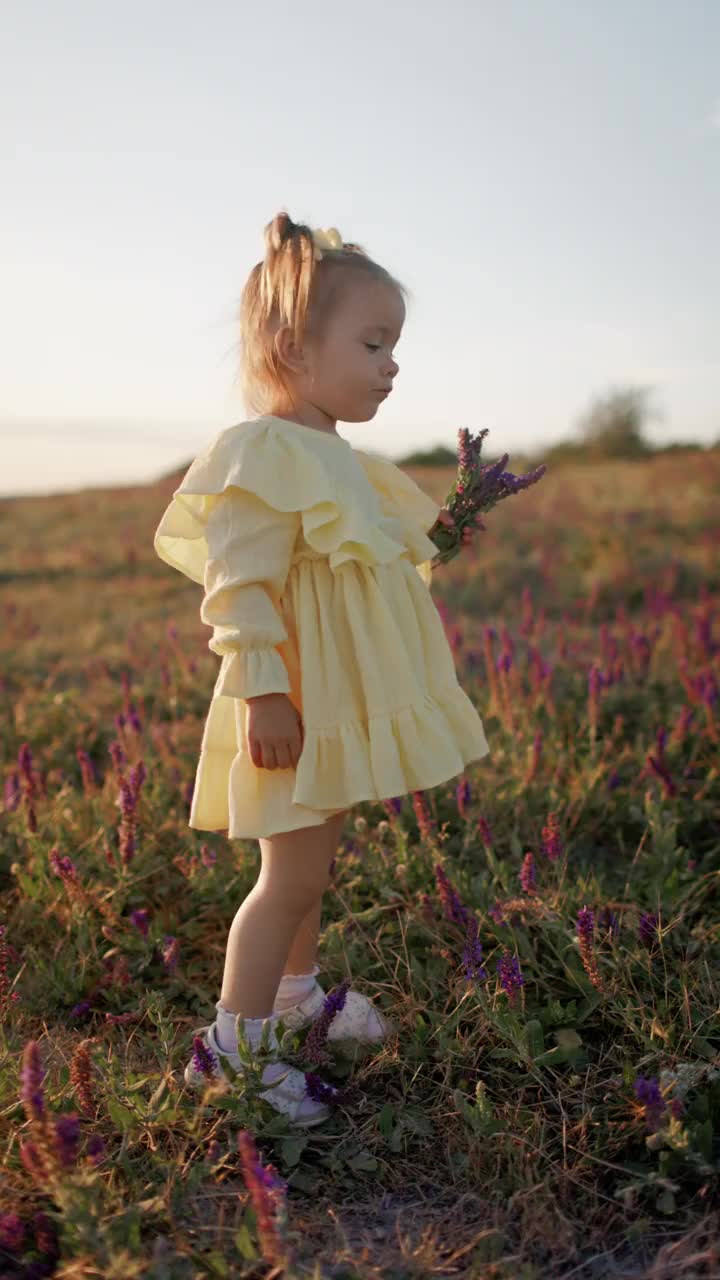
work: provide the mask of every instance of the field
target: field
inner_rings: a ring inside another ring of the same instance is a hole
[[[349,977],[399,1023],[399,1034],[379,1050],[335,1057],[318,1070],[348,1093],[325,1125],[301,1135],[251,1094],[188,1091],[181,1078],[195,1030],[215,1016],[229,922],[258,871],[257,845],[187,828],[197,751],[218,664],[198,615],[201,591],[155,557],[151,538],[178,477],[153,485],[0,503],[3,800],[0,804],[0,1276],[174,1280],[278,1274],[340,1280],[450,1276],[508,1280],[720,1277],[720,620],[720,453],[716,450],[639,462],[557,466],[533,489],[496,508],[469,550],[434,574],[433,588],[463,685],[482,715],[492,753],[434,791],[358,806],[346,823],[324,908],[320,979],[328,992]],[[273,1191],[242,1158],[242,1130],[285,1184]],[[439,502],[447,494],[449,470],[409,472]],[[304,1032],[293,1039],[294,1060],[304,1065]]]

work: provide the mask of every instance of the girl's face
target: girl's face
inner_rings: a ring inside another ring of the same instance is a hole
[[[358,422],[371,420],[391,390],[399,368],[393,353],[400,336],[405,318],[405,305],[399,293],[391,286],[379,281],[360,281],[336,304],[327,330],[320,339],[306,338],[301,370],[294,377],[300,409],[320,425],[330,425],[337,421]]]

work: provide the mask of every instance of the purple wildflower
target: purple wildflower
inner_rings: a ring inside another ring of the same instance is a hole
[[[241,1130],[236,1137],[241,1157],[244,1180],[249,1192],[255,1216],[260,1245],[264,1261],[284,1264],[287,1258],[286,1228],[287,1220],[286,1193],[287,1185],[279,1176],[276,1169],[270,1164],[264,1167],[258,1153],[253,1135],[247,1130]]]
[[[646,1078],[640,1075],[634,1082],[634,1092],[639,1102],[643,1107],[646,1121],[649,1129],[656,1132],[662,1121],[662,1117],[666,1109],[666,1103],[661,1091],[657,1078]]]
[[[650,948],[658,941],[658,917],[653,913],[643,913],[640,918],[638,928],[638,936],[639,940],[645,947]]]
[[[133,771],[130,780],[120,777],[120,790],[117,803],[121,811],[121,819],[119,829],[119,850],[122,864],[127,867],[133,859],[136,849],[136,827],[137,823],[136,810],[138,796],[136,792]]]
[[[75,753],[80,766],[83,784],[83,788],[86,793],[91,793],[97,785],[98,781],[97,772],[92,760],[87,751],[83,748],[78,748]]]
[[[193,1052],[192,1059],[195,1070],[204,1076],[209,1079],[214,1079],[216,1075],[215,1069],[218,1061],[215,1055],[204,1042],[202,1038],[197,1035],[193,1037]]]
[[[479,940],[477,919],[473,916],[468,916],[466,941],[463,953],[463,964],[465,975],[468,981],[479,981],[486,978],[487,974],[483,964],[483,957],[482,946]]]
[[[501,926],[505,924],[506,920],[503,905],[498,901],[488,907],[488,914],[493,920],[497,924]]]
[[[21,802],[22,795],[19,776],[15,771],[7,776],[4,786],[4,807],[6,812],[11,812],[18,808]]]
[[[129,917],[132,923],[146,939],[149,931],[148,921],[149,917],[149,911],[145,908],[139,908],[132,911]]]
[[[57,849],[53,848],[48,855],[48,859],[53,872],[64,880],[77,880],[77,870],[70,857],[59,855]]]
[[[96,1133],[90,1135],[87,1142],[86,1151],[88,1158],[93,1166],[98,1165],[105,1155],[106,1149],[105,1143],[101,1135]]]
[[[53,1219],[42,1209],[33,1213],[33,1224],[36,1246],[39,1251],[55,1259],[59,1254],[58,1229]]]
[[[7,1016],[10,1004],[18,1002],[20,998],[19,992],[10,990],[10,983],[7,975],[8,963],[10,956],[10,948],[6,939],[6,925],[0,925],[0,1021],[4,1021]]]
[[[665,760],[656,759],[654,755],[647,755],[647,762],[660,779],[662,783],[662,791],[667,798],[678,794],[678,787],[671,776],[670,772]]]
[[[577,915],[577,933],[579,950],[583,966],[592,983],[598,989],[602,989],[602,981],[600,976],[594,951],[595,918],[592,910],[585,905]]]
[[[511,954],[506,948],[497,963],[497,970],[502,988],[508,996],[512,1005],[515,1001],[519,989],[524,983],[524,978],[521,971],[518,957]]]
[[[403,801],[401,797],[392,797],[383,801],[383,806],[391,818],[399,817],[402,812],[403,806]]]
[[[527,894],[531,894],[535,892],[537,880],[534,858],[532,852],[527,852],[524,858],[519,878],[523,892]]]
[[[111,742],[108,747],[108,753],[110,754],[116,774],[120,775],[124,766],[127,762],[127,757],[121,743],[116,739]]]
[[[483,816],[478,819],[478,832],[483,843],[487,846],[493,846],[492,833],[489,825],[487,821]]]
[[[41,1151],[39,1143],[30,1139],[20,1140],[20,1147],[19,1151],[22,1164],[34,1180],[40,1185],[46,1183],[50,1175],[49,1163],[45,1151]]]
[[[427,809],[424,797],[424,793],[420,791],[411,792],[412,798],[412,805],[420,833],[422,839],[431,840],[433,833],[433,820]]]
[[[23,1063],[21,1075],[21,1098],[28,1120],[41,1119],[45,1118],[45,1105],[43,1093],[43,1080],[46,1073],[42,1064],[39,1047],[36,1041],[32,1040],[26,1044],[23,1054]]]
[[[86,1015],[92,1010],[92,1004],[90,999],[84,998],[70,1009],[69,1017],[74,1020],[84,1019]]]
[[[542,830],[542,845],[543,851],[550,861],[555,861],[561,857],[562,851],[562,846],[559,833],[559,824],[557,812],[553,812],[548,815],[546,824]]]
[[[461,925],[465,930],[469,913],[441,865],[435,864],[435,873],[438,890],[446,918],[452,922]]]
[[[80,1117],[74,1113],[58,1115],[55,1119],[55,1148],[62,1168],[71,1168],[76,1162],[80,1132]]]
[[[172,973],[176,968],[178,963],[180,951],[180,944],[178,938],[172,935],[166,935],[163,940],[161,951],[163,964],[168,971]]]
[[[456,787],[456,798],[458,810],[461,816],[464,817],[471,799],[471,790],[469,782],[466,778],[463,778]]]
[[[336,1014],[344,1007],[350,983],[350,979],[346,979],[325,997],[323,1008],[313,1025],[305,1041],[305,1052],[310,1060],[323,1060],[329,1027]]]
[[[18,1212],[10,1211],[0,1214],[0,1247],[11,1252],[19,1252],[25,1238],[25,1225]]]
[[[342,1091],[322,1080],[320,1076],[314,1072],[309,1071],[305,1073],[307,1096],[313,1100],[330,1105],[335,1105],[342,1100]]]

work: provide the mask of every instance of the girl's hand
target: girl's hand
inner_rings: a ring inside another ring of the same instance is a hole
[[[447,507],[442,507],[438,513],[437,520],[447,527],[454,527],[454,520],[452,514],[448,511]],[[462,544],[465,546],[469,545],[478,529],[473,529],[471,525],[468,525],[462,530],[461,537]],[[475,518],[476,525],[481,523],[481,515],[478,513]]]
[[[249,754],[255,767],[271,770],[296,767],[303,748],[304,730],[302,718],[286,693],[269,693],[248,698],[247,738]]]

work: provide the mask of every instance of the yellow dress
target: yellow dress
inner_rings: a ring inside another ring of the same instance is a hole
[[[342,437],[268,415],[223,429],[193,461],[161,519],[153,543],[160,558],[205,588],[199,616],[214,629],[207,646],[222,659],[204,727],[188,826],[203,830],[228,830],[229,838],[257,838],[324,822],[332,814],[360,802],[396,797],[443,783],[489,752],[481,718],[459,684],[442,621],[430,594],[431,560],[437,549],[427,535],[440,509],[399,467],[377,455],[356,449]],[[269,769],[255,767],[247,748],[247,698],[272,691],[286,692],[303,719],[304,739],[297,767]]]

